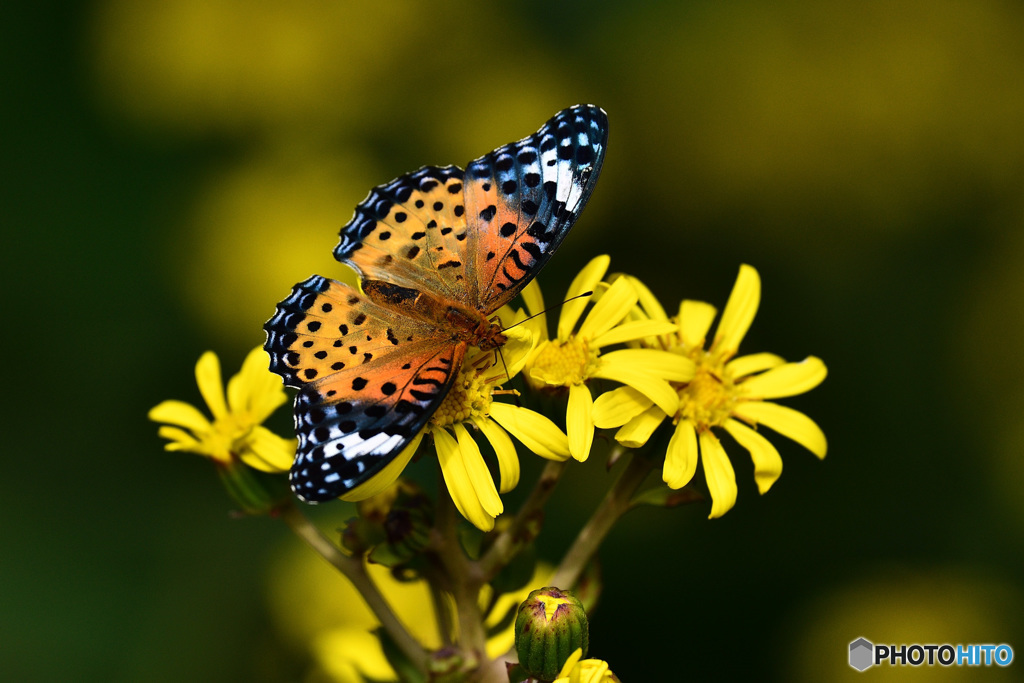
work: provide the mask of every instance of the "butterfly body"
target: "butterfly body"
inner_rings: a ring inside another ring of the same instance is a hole
[[[500,327],[485,316],[485,312],[470,308],[456,301],[436,297],[427,292],[403,287],[380,281],[371,280],[362,282],[363,292],[377,303],[408,316],[420,319],[450,333],[451,341],[455,343],[465,342],[472,346],[488,349],[503,345],[507,340]]]
[[[557,248],[584,206],[596,182],[607,143],[607,117],[598,107],[579,105],[558,113],[533,135],[500,148],[469,163],[466,168],[427,166],[373,189],[341,231],[334,257],[356,269],[361,278],[361,290],[316,275],[295,286],[265,326],[271,369],[300,391],[295,400],[295,423],[299,444],[290,477],[294,492],[307,503],[328,500],[353,489],[384,467],[426,424],[453,384],[469,347],[497,348],[507,341],[494,313],[518,294]]]

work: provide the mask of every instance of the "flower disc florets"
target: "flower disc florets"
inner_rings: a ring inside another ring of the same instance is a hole
[[[599,365],[597,349],[591,349],[587,340],[573,335],[567,339],[546,341],[541,344],[532,364],[531,373],[532,377],[548,385],[556,385],[569,386],[582,383],[591,377]]]
[[[437,427],[445,427],[468,420],[474,417],[483,418],[488,416],[492,402],[493,384],[489,383],[482,373],[471,368],[463,370],[459,379],[449,392],[430,420],[431,424]]]
[[[695,376],[690,382],[679,387],[678,392],[680,402],[678,411],[672,423],[676,423],[682,418],[694,424],[698,430],[705,430],[711,427],[723,426],[733,413],[741,391],[722,362],[701,349],[697,349],[689,356],[695,361],[696,367]]]

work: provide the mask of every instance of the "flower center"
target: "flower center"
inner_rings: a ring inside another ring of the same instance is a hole
[[[486,417],[489,413],[490,406],[492,402],[492,388],[485,380],[483,374],[472,369],[468,372],[462,372],[460,377],[430,419],[431,424],[438,427],[444,427],[467,420],[472,417]]]
[[[214,421],[211,429],[202,439],[210,456],[216,460],[227,463],[237,456],[245,447],[253,428],[252,420],[232,413],[228,413]]]
[[[698,348],[689,354],[696,364],[695,376],[691,381],[679,387],[680,405],[676,416],[675,423],[681,418],[690,421],[700,431],[715,426],[722,426],[731,416],[741,391],[734,383],[730,374],[725,369],[723,362]]]
[[[533,379],[547,384],[565,386],[581,384],[595,372],[599,364],[597,351],[590,349],[587,342],[573,335],[564,341],[547,341],[543,343],[531,366],[530,375]]]

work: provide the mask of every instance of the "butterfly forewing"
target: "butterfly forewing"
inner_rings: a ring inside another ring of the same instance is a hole
[[[357,206],[353,219],[341,229],[339,245],[333,250],[336,258],[355,267],[364,279],[381,280],[417,290],[424,290],[468,305],[466,279],[467,224],[463,199],[463,171],[454,165],[441,168],[428,166],[400,177],[371,191],[367,198]]]
[[[388,464],[426,423],[457,373],[466,349],[465,344],[455,344],[434,327],[411,318],[396,316],[347,286],[315,275],[294,288],[291,296],[279,304],[277,314],[265,325],[269,338],[265,347],[271,356],[271,369],[284,377],[287,384],[301,389],[295,400],[295,425],[299,445],[291,475],[293,490],[308,503],[337,497]]]
[[[535,134],[520,141],[502,147],[468,164],[465,176],[465,207],[474,244],[467,255],[468,269],[478,310],[491,312],[508,302],[533,278],[561,242],[585,205],[597,181],[607,145],[607,117],[602,109],[587,105],[580,105],[558,113]]]

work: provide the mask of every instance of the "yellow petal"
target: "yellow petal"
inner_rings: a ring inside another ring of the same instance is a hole
[[[759,306],[761,285],[758,272],[751,266],[745,264],[741,266],[739,274],[718,326],[712,348],[726,359],[735,354],[754,318]]]
[[[807,392],[819,385],[827,375],[826,365],[818,358],[812,356],[800,362],[785,364],[748,379],[741,384],[744,397],[760,399],[769,399],[793,396]]]
[[[595,426],[599,428],[615,428],[623,425],[650,407],[653,403],[651,399],[633,387],[624,386],[601,394],[594,402],[593,417]]]
[[[591,339],[603,334],[622,321],[627,314],[637,302],[637,293],[627,279],[619,278],[609,288],[591,310],[580,327],[578,337],[585,339]]]
[[[162,438],[171,439],[170,443],[165,444],[165,450],[176,451],[182,450],[201,453],[201,443],[189,433],[184,430],[177,427],[163,425],[158,430],[158,436]]]
[[[500,477],[499,493],[506,493],[514,489],[519,481],[520,473],[520,465],[514,444],[506,432],[495,422],[488,418],[480,418],[474,417],[473,422],[485,436],[491,445],[498,461]]]
[[[495,517],[503,513],[503,505],[478,445],[461,422],[452,425],[466,469],[481,505],[489,516]]]
[[[638,294],[639,303],[648,318],[655,321],[667,321],[668,317],[666,313],[658,300],[644,283],[634,276],[626,275],[625,278],[629,280],[636,290]]]
[[[626,364],[602,364],[594,373],[592,377],[613,380],[634,388],[660,407],[665,413],[671,415],[675,413],[679,402],[678,394],[667,381],[659,377],[635,369]]]
[[[708,519],[720,517],[734,506],[737,495],[737,489],[734,470],[726,453],[718,439],[709,431],[699,433],[700,458],[704,471],[706,480],[712,499],[712,508]]]
[[[490,350],[482,353],[493,355],[498,354],[497,361],[486,374],[487,380],[494,381],[499,385],[516,376],[525,365],[537,341],[534,331],[524,326],[510,328],[505,332],[508,342],[497,350]]]
[[[339,497],[342,500],[352,502],[362,501],[377,495],[391,487],[398,478],[413,456],[419,446],[425,432],[421,430],[413,439],[399,454],[396,458],[389,463],[379,472],[366,481]]]
[[[542,457],[552,460],[563,461],[569,457],[569,449],[567,437],[550,419],[531,410],[505,403],[493,402],[490,408],[490,416],[500,425],[525,445],[529,450]]]
[[[266,419],[283,403],[287,400],[287,394],[283,391],[281,378],[269,371],[269,357],[262,347],[257,347],[250,351],[243,363],[240,372],[229,380],[227,393],[228,405],[232,413],[249,415],[255,425],[261,423]]]
[[[526,306],[530,316],[534,316],[527,322],[523,324],[529,327],[540,340],[545,340],[548,338],[547,327],[547,321],[541,289],[536,278],[524,288],[520,294]]]
[[[725,369],[732,376],[734,380],[743,378],[754,373],[761,372],[785,364],[785,360],[777,355],[769,353],[756,353],[737,357],[726,364]]]
[[[566,299],[571,299],[585,292],[594,290],[600,280],[604,277],[610,262],[610,258],[607,254],[596,257],[589,262],[574,279],[570,286]],[[558,338],[563,340],[568,338],[572,333],[581,314],[589,302],[588,296],[568,301],[562,305],[558,326]]]
[[[693,379],[695,372],[695,364],[690,358],[674,353],[657,349],[634,349],[628,348],[614,351],[604,354],[600,358],[602,367],[609,365],[621,366],[628,371],[640,371],[669,381],[680,382],[687,382]]]
[[[594,434],[593,409],[593,401],[591,393],[588,387],[582,384],[574,384],[569,387],[569,394],[566,418],[567,434],[570,453],[575,460],[585,462],[589,456]]]
[[[443,428],[432,429],[442,474],[452,500],[462,516],[483,531],[490,531],[494,525],[494,518],[485,512],[468,473],[457,441]]]
[[[262,471],[276,473],[288,471],[293,462],[298,442],[294,439],[284,439],[263,426],[257,425],[252,430],[246,440],[246,448],[239,453],[239,457],[249,466]]]
[[[195,371],[197,384],[200,392],[215,419],[219,419],[228,413],[224,395],[219,359],[211,350],[203,353],[196,365]]]
[[[262,349],[258,347],[249,352],[243,362],[240,371],[229,379],[227,385],[227,404],[229,411],[233,414],[238,415],[249,411],[250,397],[254,390],[253,382],[256,378],[254,363],[259,361],[258,356],[254,358],[255,354]]]
[[[766,493],[781,474],[783,465],[782,460],[777,450],[769,441],[756,431],[733,419],[725,421],[724,427],[736,441],[750,453],[754,466],[754,475],[760,494]]]
[[[577,648],[568,658],[562,668],[558,676],[558,678],[568,677],[577,664],[581,659],[583,654],[581,648]]]
[[[704,302],[692,300],[683,300],[680,305],[679,312],[679,329],[684,344],[689,348],[703,348],[708,332],[717,312],[716,308],[710,304]]]
[[[211,430],[211,424],[199,410],[190,404],[176,400],[168,400],[160,403],[149,411],[148,418],[152,421],[185,427],[198,435]]]
[[[652,406],[633,418],[617,431],[615,438],[621,444],[630,448],[638,448],[646,444],[651,435],[665,419],[666,415],[658,406]]]
[[[692,423],[686,420],[680,420],[676,427],[667,449],[665,463],[663,469],[663,479],[670,488],[677,489],[682,487],[689,483],[695,474],[698,458],[698,449],[696,432]]]
[[[617,325],[608,331],[592,339],[590,344],[592,348],[599,348],[641,339],[645,337],[652,337],[671,334],[675,332],[677,328],[675,324],[667,321],[641,320],[634,320]]]
[[[762,424],[791,439],[802,445],[820,458],[824,458],[827,452],[827,440],[820,427],[804,414],[793,409],[770,402],[751,401],[738,403],[733,412],[738,417],[752,424]]]

